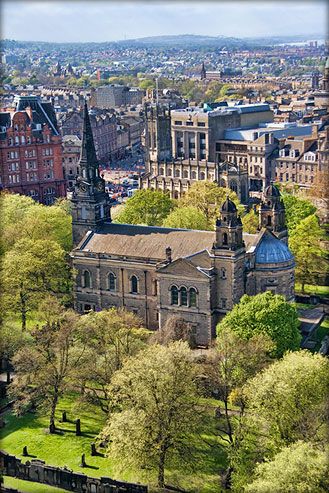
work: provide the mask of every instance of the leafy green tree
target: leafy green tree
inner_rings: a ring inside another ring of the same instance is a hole
[[[45,239],[55,241],[67,251],[71,251],[72,245],[71,218],[67,201],[60,201],[51,206],[46,206],[36,203],[32,198],[16,194],[3,193],[0,197],[0,204],[2,216],[1,224],[2,242],[1,247],[3,253],[12,248],[16,241],[26,239],[33,239],[37,240]]]
[[[103,440],[110,440],[108,451],[109,455],[117,459],[122,468],[132,467],[157,472],[157,485],[163,489],[165,482],[165,469],[174,458],[184,459],[190,448],[189,444],[191,435],[195,429],[198,417],[196,410],[198,401],[195,380],[195,370],[187,344],[182,342],[175,342],[168,346],[154,345],[139,353],[138,357],[127,360],[123,367],[114,377],[112,383],[113,392],[117,399],[118,410],[110,415],[109,422],[99,437]]]
[[[234,458],[235,465],[233,479],[236,491],[243,491],[243,486],[249,482],[257,462],[263,462],[265,458],[271,460],[283,447],[288,446],[299,440],[326,443],[328,415],[327,396],[329,381],[329,362],[327,358],[305,351],[287,353],[282,359],[277,361],[255,376],[245,387],[245,397],[247,405],[243,426],[243,431],[238,450]]]
[[[316,282],[319,275],[328,270],[328,262],[325,256],[325,253],[321,247],[321,241],[323,238],[323,232],[319,224],[318,218],[313,214],[300,221],[292,233],[289,239],[289,246],[295,258],[296,264],[296,279],[301,283],[302,291],[303,292],[307,283],[311,284]]]
[[[120,369],[127,358],[137,354],[138,351],[145,347],[146,341],[149,336],[149,332],[142,328],[140,319],[130,312],[120,309],[111,308],[100,312],[91,312],[81,317],[79,323],[80,339],[86,348],[86,355],[84,359],[84,370],[79,369],[80,377],[80,383],[83,390],[83,399],[94,403],[99,406],[102,411],[108,414],[111,402],[111,397],[109,385],[114,372]],[[85,375],[85,379],[81,379],[81,372]]]
[[[192,184],[192,185],[181,200],[179,202],[179,207],[194,207],[200,210],[206,218],[208,226],[208,229],[213,229],[216,220],[220,215],[220,209],[227,197],[231,198],[238,206],[239,202],[237,196],[234,192],[229,189],[220,187],[215,182],[205,181],[199,181]]]
[[[316,207],[309,201],[287,193],[283,193],[282,197],[285,208],[286,214],[286,222],[289,233],[292,233],[293,231],[300,222],[307,217],[314,214],[316,211]]]
[[[187,206],[185,207],[180,207],[173,210],[165,219],[163,223],[163,226],[171,228],[193,229],[198,230],[208,230],[208,224],[205,216],[200,210],[195,207],[191,206]]]
[[[164,220],[169,214],[174,207],[174,201],[170,199],[169,195],[160,191],[154,191],[146,189],[142,189],[137,191],[133,196],[127,200],[124,210],[117,216],[116,221],[120,223],[135,224],[142,224],[152,226],[161,226]]]
[[[248,212],[248,213],[240,217],[243,225],[243,231],[250,234],[253,234],[257,233],[259,222],[258,214],[252,209]]]
[[[31,332],[32,343],[17,352],[12,361],[15,369],[15,378],[9,389],[9,396],[14,399],[14,412],[19,415],[26,413],[33,405],[49,413],[49,432],[54,434],[56,430],[55,421],[55,413],[59,399],[72,383],[72,376],[79,364],[84,353],[84,348],[78,344],[77,325],[78,315],[72,311],[64,311],[59,304],[46,298],[43,306],[47,311],[48,321],[41,327],[36,326]],[[52,307],[50,319],[49,302]]]
[[[271,292],[266,292],[253,296],[244,295],[241,299],[217,326],[217,330],[218,336],[225,329],[230,329],[243,339],[250,339],[253,335],[260,334],[268,335],[275,344],[275,348],[272,353],[275,357],[280,357],[288,350],[297,350],[300,344],[301,338],[299,330],[299,323],[297,310],[295,306],[287,302],[283,296],[279,295],[275,295]]]
[[[155,87],[155,82],[153,80],[149,79],[144,79],[139,82],[139,88],[143,90],[152,89],[156,88]]]
[[[319,448],[315,445],[308,442],[299,441],[289,446],[282,449],[279,453],[274,456],[273,460],[258,464],[256,468],[253,482],[245,487],[244,491],[247,493],[325,493],[329,490],[328,469],[328,452]]]
[[[25,330],[27,313],[32,309],[37,307],[43,296],[47,293],[58,294],[67,292],[69,284],[70,274],[69,268],[65,261],[65,252],[54,240],[43,240],[23,239],[16,242],[13,248],[5,254],[2,267],[2,278],[3,300],[4,305],[8,310],[15,313],[19,313],[21,318],[22,330]]]

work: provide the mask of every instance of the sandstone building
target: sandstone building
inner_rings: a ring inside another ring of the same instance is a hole
[[[294,260],[287,246],[287,231],[285,227],[285,211],[279,192],[273,185],[267,187],[264,194],[264,200],[260,208],[260,225],[258,235],[244,234],[235,204],[228,199],[224,203],[214,231],[201,231],[119,224],[111,223],[109,200],[104,188],[105,182],[99,175],[88,112],[85,106],[80,172],[74,188],[72,206],[74,248],[71,254],[73,266],[77,273],[74,290],[75,307],[80,313],[112,307],[123,307],[137,314],[148,328],[155,330],[163,326],[171,315],[176,315],[192,324],[197,343],[206,347],[215,335],[216,324],[240,299],[244,293],[252,295],[268,290],[283,295],[290,301],[294,296]]]
[[[37,96],[15,96],[14,103],[15,107],[12,111],[0,113],[0,188],[16,193],[27,195],[44,204],[52,204],[56,198],[64,197],[66,192],[62,166],[62,156],[61,137],[57,126],[56,117],[51,103],[42,102]]]

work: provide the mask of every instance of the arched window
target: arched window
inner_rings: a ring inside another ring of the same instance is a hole
[[[227,245],[228,243],[228,237],[227,233],[223,233],[223,245]]]
[[[192,171],[192,179],[196,179],[196,171]]]
[[[138,292],[138,278],[134,275],[133,275],[130,280],[131,286],[131,293],[133,294],[137,294]]]
[[[172,176],[172,170],[173,169],[169,168],[167,170],[167,176]]]
[[[91,275],[89,271],[87,270],[85,270],[83,274],[83,281],[84,287],[89,288],[91,288]]]
[[[221,270],[221,277],[222,279],[226,279],[226,270],[227,269],[223,268]]]
[[[110,291],[116,291],[116,277],[111,271],[108,276],[108,287]]]
[[[272,225],[272,218],[273,217],[269,216],[267,218],[267,225],[270,226]]]
[[[178,199],[179,197],[179,193],[177,190],[173,192],[175,193],[172,195],[174,195],[174,199]]]
[[[197,293],[195,288],[190,288],[189,293],[189,306],[192,307],[196,307],[197,303]]]
[[[177,169],[175,171],[175,177],[180,177],[180,171],[181,170]]]
[[[205,180],[205,174],[206,173],[202,172],[200,174],[200,180]]]
[[[186,170],[183,171],[183,176],[184,178],[188,178],[188,171]]]
[[[164,175],[164,169],[162,166],[159,170],[159,174],[162,175]]]
[[[188,305],[188,301],[187,290],[185,287],[182,287],[180,290],[180,305],[182,306],[186,306]]]
[[[172,286],[170,290],[171,292],[171,304],[174,305],[178,305],[178,288],[176,286]]]

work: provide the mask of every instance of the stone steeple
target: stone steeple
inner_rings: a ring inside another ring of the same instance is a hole
[[[88,110],[86,101],[84,107],[84,113],[82,145],[79,166],[79,172],[74,187],[73,196],[71,200],[72,206],[72,215],[73,241],[74,245],[80,242],[87,231],[97,231],[106,222],[110,222],[110,200],[105,188],[105,180],[99,174],[98,164]]]
[[[200,75],[201,80],[207,79],[206,78],[206,71],[204,62],[202,62],[202,65]]]

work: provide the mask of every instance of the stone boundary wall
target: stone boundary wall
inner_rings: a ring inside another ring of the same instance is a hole
[[[33,459],[23,464],[21,459],[0,450],[0,474],[7,476],[15,477],[19,479],[36,482],[53,486],[77,493],[148,493],[147,486],[119,481],[117,481],[108,477],[94,478],[89,477],[84,474],[75,472],[69,469],[46,465],[44,461]]]

